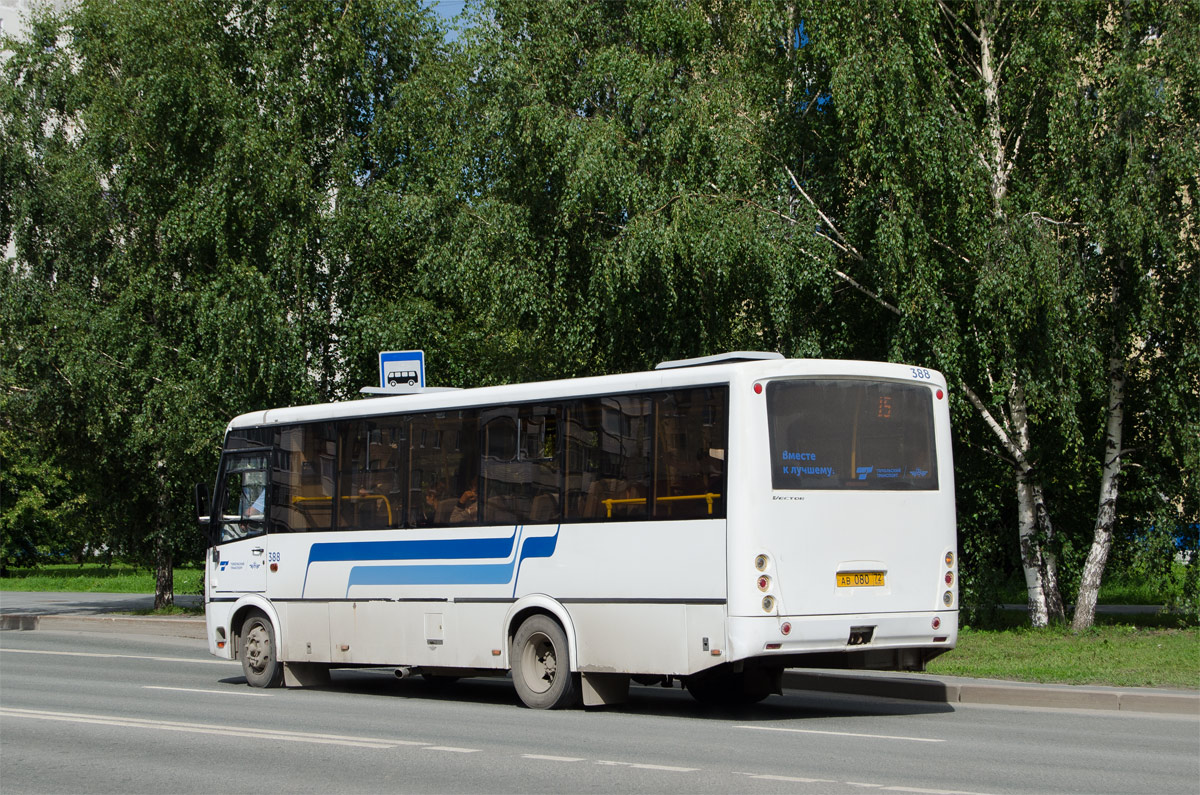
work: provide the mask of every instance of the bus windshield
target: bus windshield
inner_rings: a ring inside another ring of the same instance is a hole
[[[773,488],[790,490],[936,490],[938,486],[931,393],[926,386],[885,381],[804,379],[768,383],[767,401]]]

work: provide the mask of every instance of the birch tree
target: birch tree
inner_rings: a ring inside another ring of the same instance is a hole
[[[12,44],[3,90],[2,240],[14,239],[17,257],[4,272],[5,296],[34,296],[43,313],[26,315],[15,333],[21,343],[4,351],[5,371],[20,375],[6,386],[6,405],[20,410],[22,437],[60,441],[49,453],[75,474],[108,544],[156,570],[156,606],[172,601],[172,557],[200,545],[189,496],[192,482],[212,476],[223,426],[230,416],[258,407],[331,397],[342,374],[339,291],[347,289],[344,253],[333,246],[336,195],[360,181],[373,114],[421,60],[413,55],[438,39],[428,14],[412,3],[357,3],[341,9],[325,3],[222,2],[83,2],[60,15],[39,14],[33,39]]]
[[[1153,331],[1155,324],[1169,326],[1161,297],[1190,282],[1194,240],[1188,219],[1194,187],[1194,106],[1183,99],[1194,82],[1194,29],[1189,8],[1153,4],[1012,4],[939,0],[894,11],[869,2],[836,11],[818,8],[807,15],[785,8],[812,33],[812,59],[829,65],[830,133],[837,136],[843,185],[821,192],[785,168],[791,192],[821,218],[814,236],[835,247],[845,268],[834,273],[897,318],[893,348],[907,357],[924,350],[954,379],[1012,472],[1016,488],[1018,537],[1034,625],[1064,620],[1047,483],[1072,486],[1071,472],[1096,453],[1089,440],[1103,440],[1104,454],[1091,485],[1100,493],[1091,549],[1081,580],[1076,627],[1089,625],[1115,517],[1118,476],[1129,452],[1121,444],[1130,364],[1167,358],[1156,342],[1177,337]],[[1097,425],[1082,415],[1096,383],[1107,392],[1105,421]],[[1188,386],[1175,378],[1157,385],[1187,396]],[[1086,162],[1088,179],[1074,176]]]
[[[1195,5],[1169,3],[1101,4],[1092,7],[1093,26],[1080,32],[1085,45],[1059,84],[1049,133],[1057,151],[1062,152],[1063,177],[1056,182],[1057,214],[1072,220],[1077,253],[1087,275],[1099,383],[1107,395],[1098,461],[1098,501],[1093,536],[1080,578],[1072,626],[1077,632],[1092,626],[1100,586],[1120,518],[1149,526],[1155,518],[1177,528],[1196,521],[1196,433],[1200,416],[1196,357],[1200,310],[1200,246],[1194,224],[1194,203],[1200,171],[1200,125],[1195,98],[1199,89],[1200,23]],[[1119,511],[1118,496],[1127,472],[1159,496],[1160,506],[1135,505],[1131,510]],[[1177,453],[1156,461],[1147,425]]]
[[[803,86],[805,103],[780,102],[772,140],[787,204],[776,213],[812,246],[829,245],[836,259],[826,272],[858,296],[857,305],[881,312],[888,356],[936,362],[957,383],[960,408],[969,408],[993,437],[992,454],[1007,462],[1015,483],[1019,543],[1034,624],[1063,620],[1044,458],[1052,449],[1077,446],[1080,438],[1072,412],[1078,387],[1076,349],[1067,344],[1080,311],[1077,273],[1062,269],[1054,228],[1038,221],[1046,213],[1034,188],[1046,115],[1041,83],[1058,74],[1068,59],[1059,42],[1070,23],[1052,9],[995,3],[911,4],[896,10],[865,1],[835,8],[776,5],[774,18],[788,30],[804,30],[811,44],[794,47],[792,86]],[[820,173],[813,164],[833,162],[834,173]],[[1038,427],[1059,429],[1038,439]],[[1050,352],[1067,354],[1051,362]],[[843,311],[855,302],[844,298]]]

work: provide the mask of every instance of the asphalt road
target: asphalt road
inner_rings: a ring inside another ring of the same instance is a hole
[[[195,640],[109,634],[42,631],[0,633],[0,786],[6,794],[30,792],[718,792],[861,793],[865,790],[990,793],[1031,792],[1196,793],[1200,779],[1200,716],[929,704],[848,696],[792,693],[737,712],[705,711],[678,689],[634,688],[630,703],[620,708],[550,712],[522,709],[508,680],[465,680],[444,691],[378,671],[335,671],[333,686],[322,690],[255,690],[245,687],[238,664],[211,659]]]

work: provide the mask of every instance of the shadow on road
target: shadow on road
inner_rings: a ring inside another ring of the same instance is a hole
[[[583,708],[587,710],[620,714],[707,720],[730,720],[764,722],[851,716],[874,717],[952,713],[955,709],[950,704],[911,701],[873,696],[862,696],[812,691],[785,691],[783,696],[773,695],[758,704],[733,708],[716,708],[702,705],[677,685],[673,688],[635,685],[631,687],[628,702],[619,705]],[[335,669],[331,674],[331,684],[314,690],[389,698],[485,704],[523,709],[509,676],[465,678],[451,684],[442,682],[432,683],[419,678],[396,679],[391,669]],[[238,676],[220,680],[222,684],[245,684],[245,678]],[[287,692],[304,693],[303,689],[294,689]]]

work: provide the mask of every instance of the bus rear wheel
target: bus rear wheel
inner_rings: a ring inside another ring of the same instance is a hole
[[[556,709],[574,706],[579,698],[578,676],[570,671],[567,637],[558,622],[544,615],[534,615],[523,622],[515,635],[510,656],[514,685],[521,700],[527,707],[535,709]]]
[[[278,658],[276,640],[271,622],[264,616],[259,614],[250,617],[242,627],[239,646],[243,672],[248,684],[254,687],[278,687],[283,681],[283,667]]]

